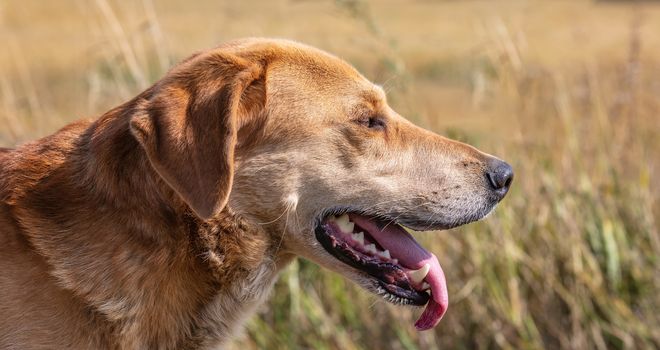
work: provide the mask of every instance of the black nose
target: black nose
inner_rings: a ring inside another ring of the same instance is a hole
[[[507,193],[513,180],[514,175],[512,167],[507,163],[503,161],[497,159],[493,159],[489,165],[489,170],[487,171],[487,175],[488,181],[492,189],[502,197]]]

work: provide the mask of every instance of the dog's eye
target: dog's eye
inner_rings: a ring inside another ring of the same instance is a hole
[[[377,116],[372,116],[368,117],[364,117],[357,120],[358,124],[362,125],[362,126],[370,128],[370,129],[381,130],[385,129],[386,125],[386,122],[383,117]]]

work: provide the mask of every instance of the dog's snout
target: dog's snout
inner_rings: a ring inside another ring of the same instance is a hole
[[[505,196],[508,191],[513,180],[514,175],[512,167],[507,163],[498,159],[494,159],[489,162],[489,167],[486,174],[489,184],[494,191],[502,198]]]

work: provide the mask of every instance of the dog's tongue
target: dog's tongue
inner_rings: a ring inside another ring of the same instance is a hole
[[[420,318],[416,321],[415,326],[418,330],[427,330],[432,328],[438,324],[446,311],[448,306],[448,296],[445,276],[436,256],[422,248],[413,237],[399,225],[393,224],[386,225],[381,230],[376,223],[365,217],[353,214],[349,214],[350,219],[359,226],[366,230],[382,247],[390,251],[391,256],[399,261],[402,266],[411,270],[416,270],[427,264],[431,266],[425,280],[430,286],[431,290],[431,298]]]

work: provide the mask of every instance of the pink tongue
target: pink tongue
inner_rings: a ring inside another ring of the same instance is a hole
[[[437,257],[420,246],[410,234],[398,225],[394,224],[387,225],[382,230],[373,222],[365,217],[353,214],[349,214],[349,219],[367,231],[384,248],[390,251],[392,257],[398,259],[399,263],[406,268],[413,270],[419,269],[426,264],[430,264],[430,270],[425,280],[431,286],[431,298],[420,318],[416,321],[415,326],[418,330],[427,330],[432,328],[437,325],[446,311],[448,306],[448,295],[444,273],[438,261]]]

